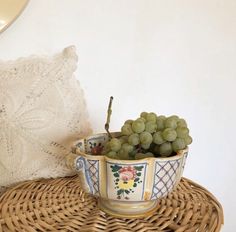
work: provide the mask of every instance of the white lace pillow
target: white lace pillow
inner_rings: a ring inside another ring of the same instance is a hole
[[[41,177],[45,178],[63,176],[72,174],[71,172],[65,165],[64,157],[70,152],[72,143],[80,137],[84,136],[91,133],[83,92],[73,74],[76,69],[77,63],[77,57],[74,46],[63,49],[63,52],[52,57],[48,57],[32,56],[28,58],[21,58],[15,61],[0,62],[0,187],[7,186],[19,181]]]

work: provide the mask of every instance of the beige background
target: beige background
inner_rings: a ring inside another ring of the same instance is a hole
[[[70,44],[75,44],[78,49],[80,61],[77,73],[86,94],[91,119],[95,131],[103,131],[107,103],[110,95],[115,97],[113,109],[111,128],[118,130],[125,119],[136,117],[141,110],[154,111],[160,114],[177,114],[187,119],[194,141],[190,149],[190,153],[184,175],[194,180],[208,188],[224,205],[226,221],[223,231],[234,232],[236,227],[233,208],[236,204],[235,196],[236,168],[235,140],[236,124],[235,88],[236,84],[236,0],[182,0],[176,1],[164,0],[109,0],[86,0],[31,0],[23,14],[0,37],[0,59],[13,59],[21,55],[26,56],[32,53],[53,53]]]

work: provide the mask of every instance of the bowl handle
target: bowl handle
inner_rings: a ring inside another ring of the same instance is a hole
[[[66,156],[66,166],[70,169],[74,171],[77,171],[77,173],[79,177],[82,188],[85,192],[92,193],[92,191],[90,187],[88,187],[92,184],[90,183],[91,181],[87,172],[86,169],[84,157],[81,156],[73,153],[70,153],[70,154]]]

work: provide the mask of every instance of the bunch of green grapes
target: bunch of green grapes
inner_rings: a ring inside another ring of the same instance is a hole
[[[150,157],[167,157],[176,154],[176,152],[185,148],[192,143],[192,139],[189,134],[189,130],[185,120],[175,115],[168,117],[162,116],[158,116],[154,113],[141,112],[139,119],[133,120],[127,120],[124,124],[121,129],[121,136],[114,138],[110,139],[105,145],[103,150],[103,154],[111,158],[116,159],[121,159],[125,160],[134,159],[138,159]]]

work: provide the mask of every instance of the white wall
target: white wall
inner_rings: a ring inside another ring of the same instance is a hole
[[[0,59],[13,59],[19,56],[26,56],[33,53],[50,54],[58,51],[68,45],[73,44],[77,46],[80,59],[77,75],[85,91],[92,123],[95,131],[101,132],[105,121],[107,104],[110,95],[114,95],[113,111],[111,129],[118,130],[125,119],[135,117],[143,110],[156,112],[160,114],[177,114],[187,119],[194,141],[191,147],[190,154],[185,172],[185,176],[199,183],[209,189],[223,204],[225,216],[225,225],[222,231],[234,232],[236,227],[235,213],[236,151],[235,147],[236,129],[236,90],[236,0],[181,0],[177,1],[165,0],[109,0],[86,0],[31,0],[27,8],[17,21],[0,36]]]

